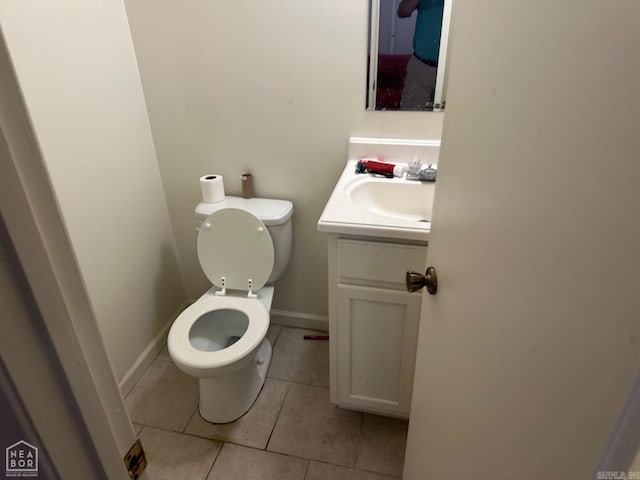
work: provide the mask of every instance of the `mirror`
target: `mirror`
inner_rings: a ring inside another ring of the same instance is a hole
[[[448,43],[452,0],[369,0],[370,11],[369,34],[369,44],[366,109],[371,110],[443,111],[446,103],[446,55]]]

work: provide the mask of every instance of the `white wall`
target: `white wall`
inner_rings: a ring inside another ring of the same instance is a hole
[[[104,341],[117,377],[121,379],[147,345],[161,330],[184,299],[185,295],[177,263],[174,243],[124,7],[121,2],[105,0],[57,2],[17,0],[0,2],[0,23],[32,121]]]
[[[351,135],[409,138],[439,138],[443,114],[412,112],[365,112],[365,100],[368,0],[326,0],[311,3],[294,0],[263,2],[244,0],[226,2],[127,0],[126,4],[160,166],[188,295],[198,297],[208,286],[195,255],[194,205],[199,201],[198,177],[208,172],[224,175],[226,194],[240,194],[239,175],[245,171],[253,172],[256,196],[291,199],[294,204],[294,242],[290,268],[276,288],[274,308],[324,317],[327,312],[327,260],[325,236],[315,231],[317,221],[346,160],[347,138]]]

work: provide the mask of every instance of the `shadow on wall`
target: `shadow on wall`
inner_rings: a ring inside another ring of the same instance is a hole
[[[178,311],[185,303],[187,296],[182,277],[178,264],[176,251],[170,244],[165,242],[161,247],[160,254],[159,269],[155,276],[154,287],[154,295],[155,321],[153,327],[154,334],[160,330],[169,320],[173,320]]]
[[[327,236],[317,231],[317,222],[331,193],[335,182],[331,176],[327,176],[305,190],[304,198],[299,197],[294,203],[292,252],[289,265],[283,276],[276,284],[274,295],[274,309],[287,311],[293,314],[298,313],[326,316],[328,307],[327,276]]]

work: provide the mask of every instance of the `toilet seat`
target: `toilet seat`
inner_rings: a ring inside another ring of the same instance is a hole
[[[184,373],[196,377],[207,377],[226,374],[240,368],[253,359],[251,352],[257,350],[265,337],[269,324],[269,313],[263,304],[258,300],[235,296],[218,296],[206,294],[197,301],[185,309],[176,319],[171,327],[167,341],[170,355],[176,364]],[[206,314],[226,309],[239,311],[245,314],[249,320],[247,329],[239,340],[229,347],[215,351],[203,351],[195,348],[190,341],[190,331],[196,321]],[[245,362],[239,361],[246,358]]]
[[[202,270],[210,281],[218,287],[248,291],[256,290],[264,286],[272,272],[274,263],[274,249],[271,237],[266,227],[262,221],[248,211],[236,208],[226,208],[214,212],[203,221],[197,240],[197,254]]]

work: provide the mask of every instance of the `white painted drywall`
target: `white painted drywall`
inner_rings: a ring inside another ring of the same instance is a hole
[[[240,173],[253,172],[256,196],[290,199],[294,204],[293,250],[290,267],[276,286],[274,304],[275,309],[327,316],[327,248],[325,235],[316,232],[316,223],[346,160],[347,138],[352,135],[410,138],[440,138],[442,114],[415,112],[365,112],[368,0],[345,0],[259,2],[248,0],[228,2],[125,0],[140,69],[161,172],[179,252],[180,263],[189,295],[197,298],[208,286],[195,255],[194,207],[200,198],[198,178],[205,173],[223,174],[227,194],[240,194]]]
[[[76,0],[57,2],[15,0],[0,3],[0,23],[65,222],[107,350],[117,376],[120,380],[137,358],[170,319],[184,299],[185,294],[176,257],[176,251],[126,16],[123,2],[102,0],[91,2]]]

